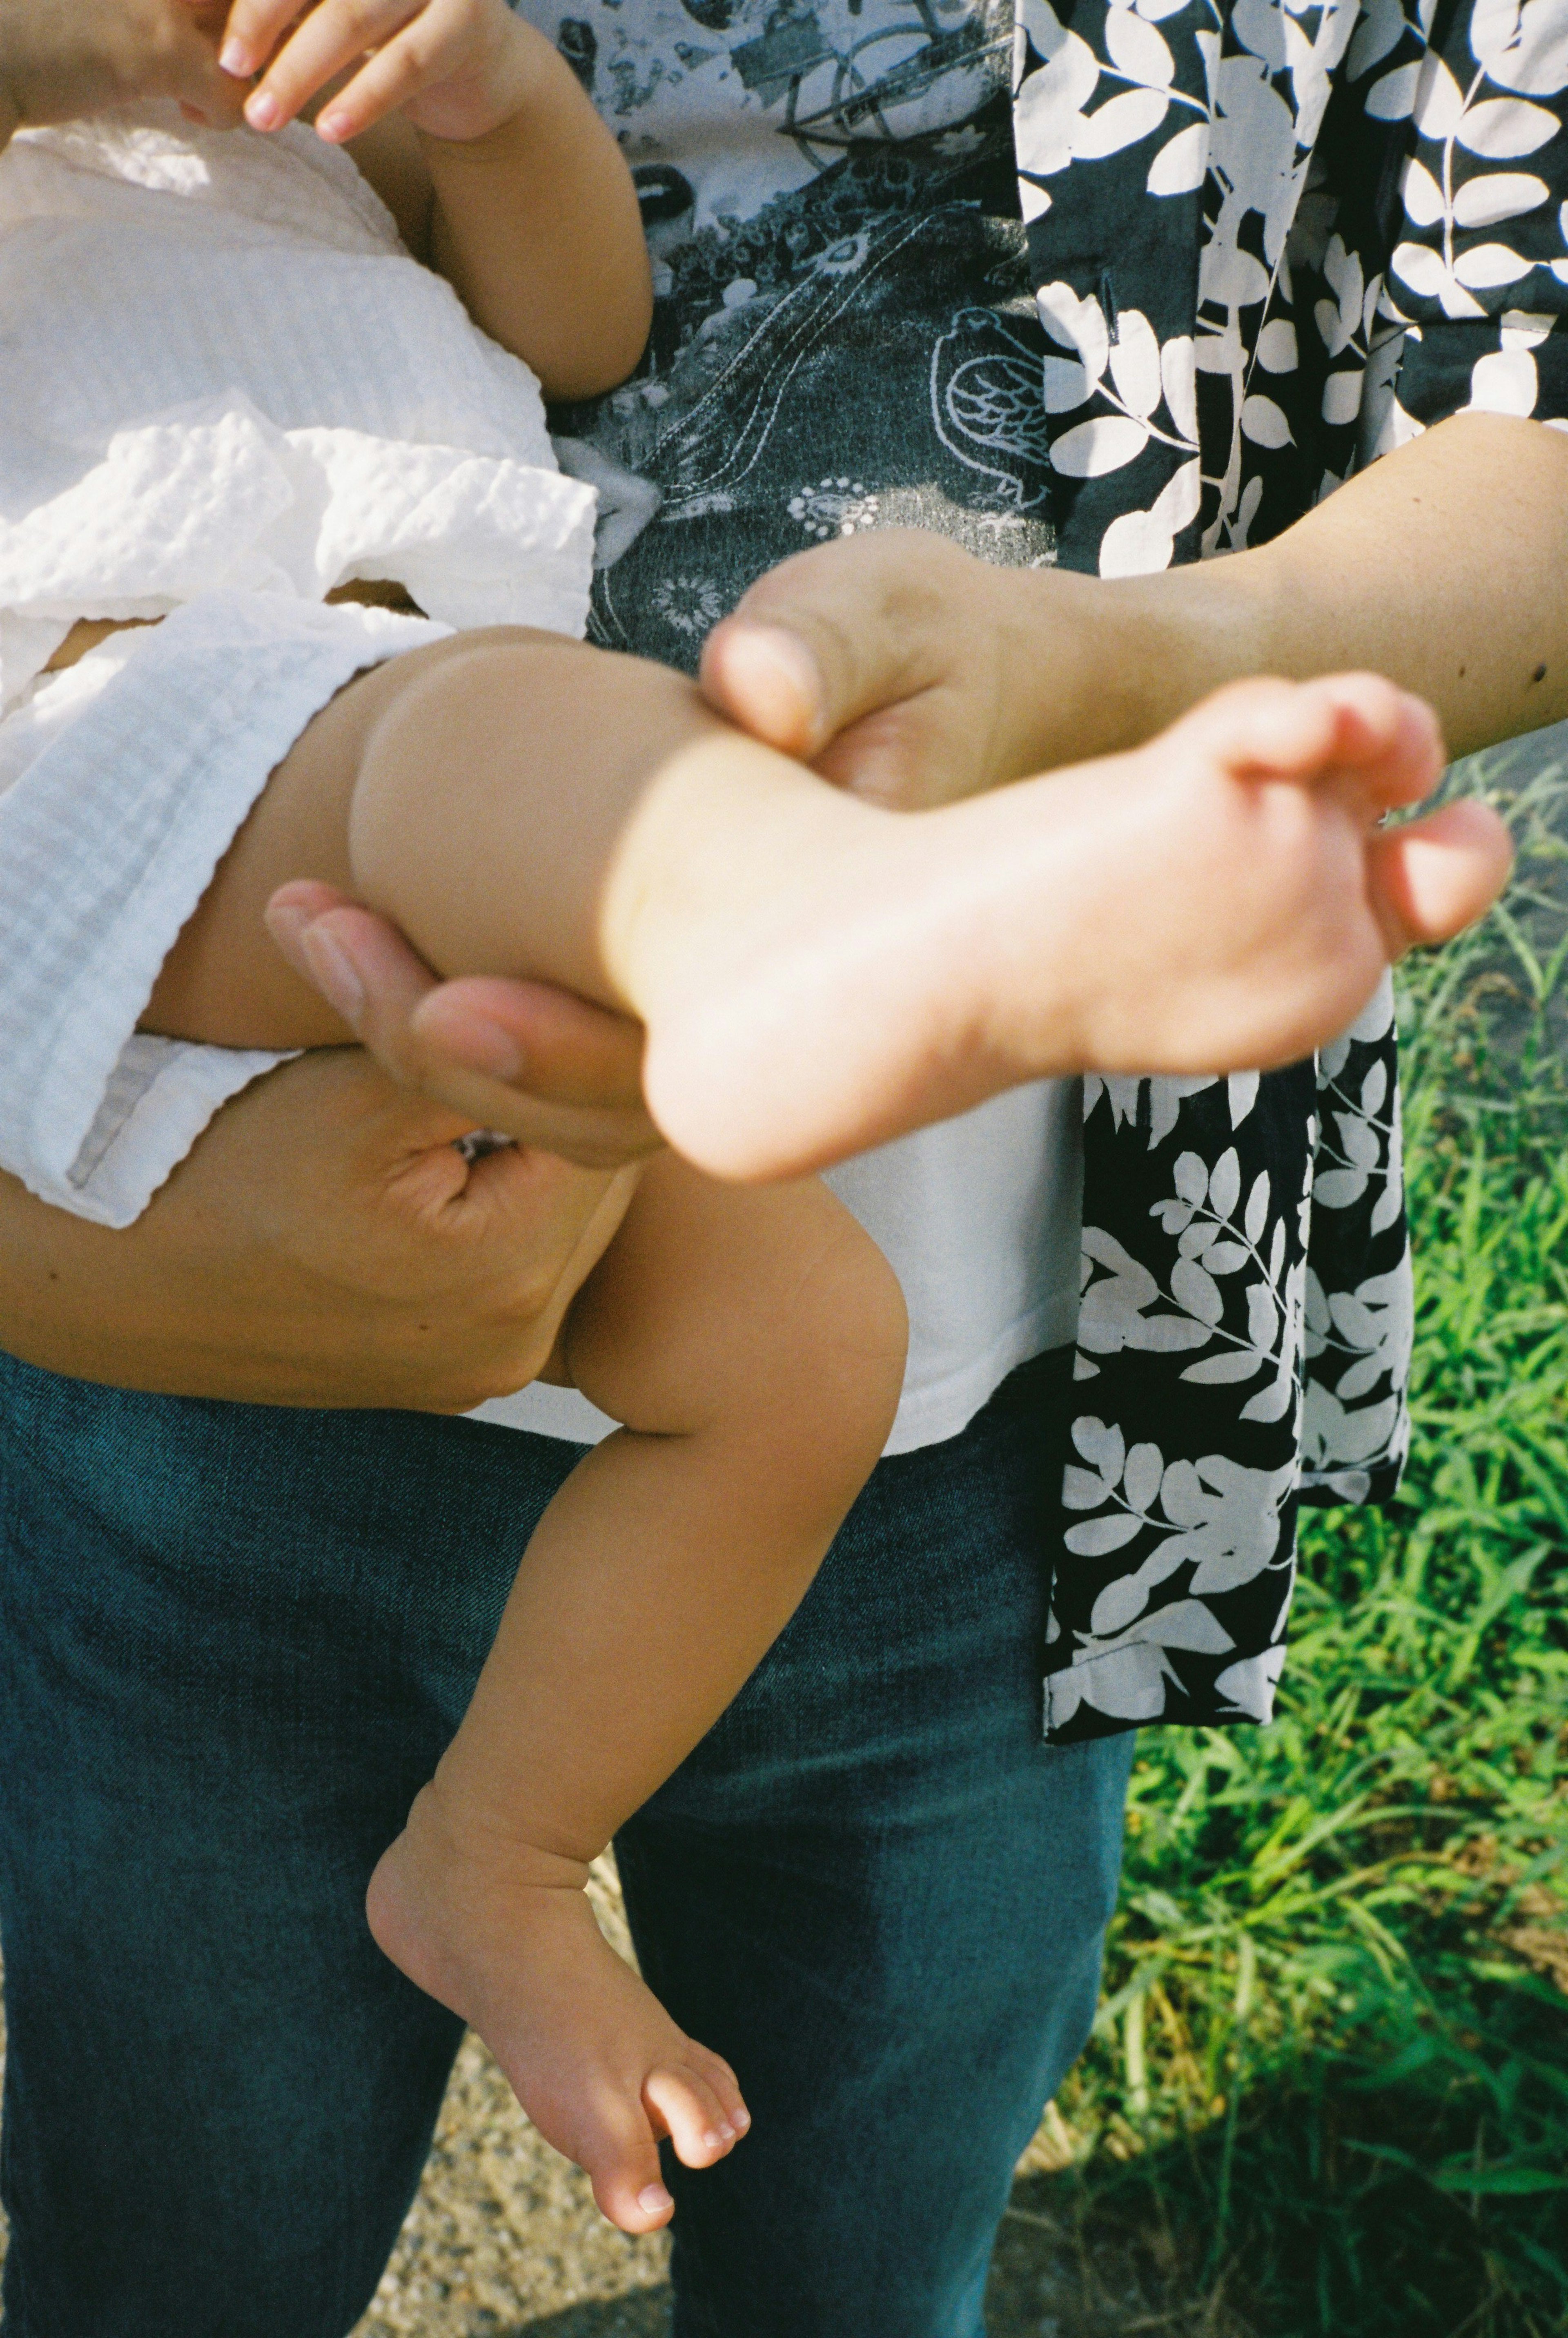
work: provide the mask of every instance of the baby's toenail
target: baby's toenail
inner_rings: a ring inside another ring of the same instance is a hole
[[[638,2195],[638,2206],[647,2215],[662,2214],[673,2205],[671,2196],[662,2183],[654,2183],[644,2187]]]
[[[751,2122],[749,2111],[742,2107],[733,2116],[733,2125],[737,2133],[743,2134],[748,2130]]]

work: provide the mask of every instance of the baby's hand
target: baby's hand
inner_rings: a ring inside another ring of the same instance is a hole
[[[7,0],[0,9],[0,148],[16,128],[63,123],[151,97],[177,97],[194,118],[218,124],[232,123],[240,114],[240,93],[219,69],[216,49],[224,10],[212,0]]]
[[[262,74],[244,103],[245,120],[260,132],[279,129],[338,75],[351,76],[326,104],[314,124],[319,135],[333,143],[345,143],[395,110],[433,136],[463,142],[479,137],[515,115],[530,92],[543,37],[513,15],[504,0],[311,0],[302,12],[299,0],[233,0],[220,57],[225,72],[240,79]]]

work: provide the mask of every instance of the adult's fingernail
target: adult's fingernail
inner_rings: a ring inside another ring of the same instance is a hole
[[[276,97],[268,91],[255,92],[246,103],[244,109],[245,119],[252,128],[263,132],[273,130],[282,119],[282,108]]]
[[[350,1027],[357,1029],[365,1006],[365,991],[358,972],[338,942],[319,925],[307,925],[298,937],[298,945],[316,984],[328,1001]]]
[[[468,1069],[506,1083],[515,1082],[524,1071],[526,1057],[516,1039],[500,1025],[485,1020],[464,1021],[456,1031],[444,1036],[446,1053]]]
[[[224,43],[219,53],[219,64],[221,70],[236,78],[247,78],[253,69],[250,54],[244,44],[236,37],[230,36]]]
[[[646,2215],[662,2214],[673,2206],[672,2197],[662,2184],[654,2183],[646,2186],[638,2194],[638,2205]]]
[[[311,921],[311,912],[289,901],[275,899],[268,902],[263,913],[264,923],[274,939],[286,955],[298,961],[301,951],[302,938]]]
[[[804,643],[784,627],[740,620],[733,629],[726,645],[734,710],[769,742],[808,752],[818,744],[822,718],[822,680],[815,659]]]

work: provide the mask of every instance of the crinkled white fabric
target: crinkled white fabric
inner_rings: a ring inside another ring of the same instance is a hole
[[[44,682],[0,726],[0,1164],[44,1200],[111,1228],[131,1224],[221,1105],[283,1056],[188,1045],[135,1033],[162,961],[270,774],[316,712],[358,672],[447,633],[448,627],[352,605],[326,607],[280,594],[218,594],[197,599],[158,625],[118,634],[68,670]]]
[[[396,579],[432,617],[454,626],[516,622],[580,634],[586,621],[595,499],[592,489],[557,471],[535,378],[475,328],[447,284],[407,256],[389,215],[348,159],[296,126],[274,138],[201,132],[159,105],[103,121],[22,133],[0,158],[0,706],[14,705],[76,618],[159,616],[206,590],[250,589],[317,600],[349,578]]]

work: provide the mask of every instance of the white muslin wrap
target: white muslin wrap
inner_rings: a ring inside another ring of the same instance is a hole
[[[171,105],[20,135],[0,157],[0,706],[14,703],[78,617],[154,617],[210,589],[257,589],[317,600],[348,579],[397,580],[432,617],[455,626],[514,622],[579,634],[586,620],[594,507],[593,490],[557,471],[535,378],[475,328],[449,287],[404,251],[391,217],[348,159],[295,125],[273,139],[191,129]]]
[[[356,673],[450,631],[381,610],[315,604],[280,594],[205,595],[157,625],[117,634],[67,671],[48,678],[0,729],[0,1165],[44,1200],[112,1228],[132,1223],[221,1104],[282,1057],[139,1036],[135,1028],[165,955],[273,769],[314,714]]]
[[[160,965],[270,772],[314,713],[358,671],[456,627],[514,622],[578,634],[586,622],[595,496],[556,469],[537,383],[526,367],[478,332],[446,284],[408,258],[389,214],[348,159],[298,127],[271,139],[193,129],[170,105],[17,136],[0,158],[0,1164],[45,1200],[112,1227],[131,1223],[221,1103],[279,1058],[172,1042],[135,1033]],[[335,585],[357,579],[397,581],[436,623],[322,603]],[[164,620],[114,637],[61,674],[43,671],[77,618]]]

